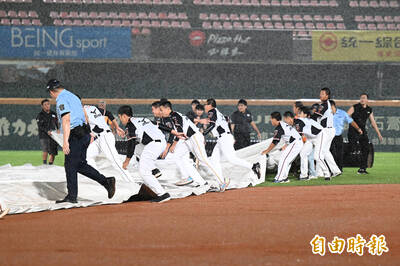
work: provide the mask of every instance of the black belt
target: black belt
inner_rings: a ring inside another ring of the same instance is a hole
[[[161,140],[154,140],[154,142],[158,142],[161,143]]]
[[[217,137],[219,138],[223,136],[225,134],[231,134],[231,132],[225,132],[221,134]]]

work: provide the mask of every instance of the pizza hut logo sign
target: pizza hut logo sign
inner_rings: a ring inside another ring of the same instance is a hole
[[[189,38],[190,44],[195,47],[199,47],[199,46],[203,45],[204,42],[206,37],[204,32],[200,31],[194,31],[190,33]]]

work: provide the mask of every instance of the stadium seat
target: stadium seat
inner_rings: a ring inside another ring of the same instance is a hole
[[[247,21],[243,23],[243,27],[246,29],[253,29],[253,24],[251,22]]]
[[[229,21],[230,20],[229,16],[225,13],[222,13],[222,15],[221,13],[219,17],[220,19],[221,20]]]
[[[21,24],[22,25],[27,26],[31,25],[31,21],[28,19],[22,19]]]
[[[357,26],[358,29],[361,30],[367,30],[368,29],[366,25],[367,24],[361,23],[360,22]]]
[[[340,30],[345,30],[346,28],[345,24],[343,23],[337,23],[336,26],[337,29]]]
[[[264,28],[267,29],[273,29],[274,27],[273,23],[271,22],[265,22],[264,24]]]
[[[258,15],[257,14],[253,14],[250,16],[250,20],[253,21],[259,21],[260,19]]]
[[[259,30],[264,28],[262,23],[260,22],[255,22],[254,24],[254,28]]]
[[[295,28],[292,22],[285,22],[284,24],[284,28],[287,29],[294,29]]]
[[[227,21],[226,20],[223,24],[223,28],[227,30],[231,30],[233,27],[232,23]]]
[[[302,22],[298,22],[295,24],[295,28],[298,29],[305,29],[305,27],[303,23]]]
[[[334,21],[343,21],[343,19],[342,15],[335,15],[334,17]]]
[[[281,21],[281,16],[278,14],[273,14],[272,16],[272,20],[275,21]]]
[[[355,16],[355,19],[353,19],[357,22],[363,22],[364,21],[364,17],[359,15]]]
[[[18,15],[16,11],[12,10],[11,10],[9,11],[8,12],[8,17],[13,18],[19,17],[18,16]]]
[[[303,19],[306,21],[313,21],[313,19],[311,15],[304,15]]]
[[[171,27],[174,28],[181,28],[181,25],[179,21],[172,21],[171,23]]]
[[[377,8],[379,7],[379,3],[376,1],[370,1],[368,5],[370,6],[368,7]]]
[[[242,29],[243,27],[242,23],[238,21],[234,21],[236,22],[233,22],[233,28],[238,29]]]
[[[83,22],[79,19],[74,19],[73,21],[73,25],[76,26],[82,26],[83,24]]]
[[[369,23],[367,26],[368,30],[376,30],[377,29],[375,23]]]
[[[389,4],[390,7],[395,8],[399,7],[399,5],[398,1],[390,1]]]
[[[292,21],[293,20],[291,15],[287,14],[285,15],[283,15],[282,18],[284,21]]]
[[[6,18],[2,18],[1,20],[1,24],[4,25],[11,25],[11,23],[10,19]]]
[[[240,19],[240,17],[236,14],[230,14],[230,20],[235,21],[241,20]]]
[[[7,17],[7,12],[4,10],[0,10],[0,18],[3,17]]]
[[[269,1],[270,0],[261,0],[260,5],[263,6],[270,6],[271,5]]]
[[[15,19],[15,18],[11,20],[11,24],[17,26],[21,25],[21,23],[20,19]]]
[[[386,30],[387,28],[386,29],[386,24],[382,23],[378,23],[377,25],[377,29],[380,30]]]
[[[217,21],[214,21],[212,24],[212,28],[215,29],[222,29],[223,27],[221,23],[222,22]]]
[[[83,25],[86,26],[92,26],[93,24],[91,20],[86,19],[83,21]]]
[[[162,21],[161,23],[161,27],[164,28],[170,28],[171,26],[169,22],[170,21]]]
[[[280,22],[276,22],[274,25],[274,28],[277,29],[284,29],[284,25]]]
[[[356,1],[350,1],[349,4],[350,7],[358,7],[358,2]]]

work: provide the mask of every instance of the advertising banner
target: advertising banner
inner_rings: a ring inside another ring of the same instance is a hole
[[[349,31],[312,31],[312,57],[313,61],[363,61],[386,62],[400,62],[400,31]]]
[[[130,28],[75,27],[62,27],[6,26],[0,26],[0,59],[11,58],[15,59],[19,58],[30,59],[115,59],[127,59],[131,58],[131,33]]]

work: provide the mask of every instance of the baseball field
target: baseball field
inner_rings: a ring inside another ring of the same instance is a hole
[[[344,173],[329,182],[324,180],[298,181],[291,177],[291,182],[286,184],[271,184],[272,175],[267,175],[267,181],[258,187],[227,191],[223,193],[208,193],[204,195],[171,201],[164,204],[152,204],[148,202],[136,202],[114,205],[17,215],[10,215],[0,221],[0,265],[119,265],[123,264],[140,265],[348,265],[397,265],[400,258],[400,199],[398,195],[400,188],[400,153],[376,153],[374,167],[368,170],[370,175],[356,175],[356,168],[345,168]],[[28,151],[1,151],[0,156],[0,165],[8,164],[19,165],[30,163],[37,165],[41,164],[40,152]],[[345,246],[335,245],[334,237],[344,241]],[[384,241],[373,241],[373,235],[385,237]],[[56,160],[56,164],[63,165],[63,159],[60,155]],[[351,242],[358,233],[360,237]]]

